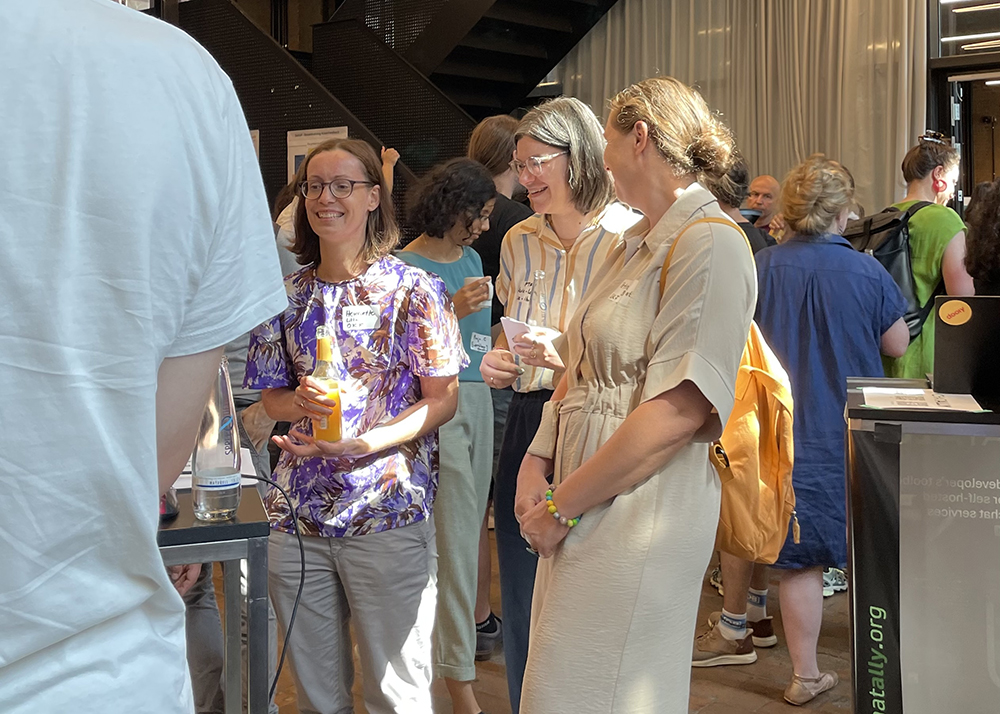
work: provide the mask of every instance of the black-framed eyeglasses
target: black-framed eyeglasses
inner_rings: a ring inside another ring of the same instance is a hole
[[[336,198],[344,199],[352,195],[355,186],[359,184],[374,186],[374,182],[370,181],[360,181],[345,179],[336,179],[329,182],[323,182],[316,180],[312,180],[301,182],[298,187],[301,195],[308,200],[318,200],[326,189],[329,188],[331,194]]]
[[[921,143],[925,142],[950,147],[952,146],[952,137],[938,131],[926,130],[918,139]]]

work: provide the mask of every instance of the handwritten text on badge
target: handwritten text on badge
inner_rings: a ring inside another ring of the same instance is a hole
[[[516,302],[526,304],[530,303],[532,287],[532,281],[526,281],[516,290]]]
[[[470,349],[475,352],[484,353],[488,352],[491,347],[491,336],[473,332],[470,341]]]
[[[627,280],[622,282],[609,297],[610,301],[620,304],[624,304],[628,302],[632,296],[636,281],[632,280]]]
[[[378,323],[378,315],[373,307],[369,306],[345,306],[342,310],[342,316],[343,328],[345,332],[368,331],[374,330]]]

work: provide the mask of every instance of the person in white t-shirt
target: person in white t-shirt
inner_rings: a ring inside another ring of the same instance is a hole
[[[6,714],[141,712],[188,714],[194,710],[185,656],[183,604],[164,567],[156,545],[159,497],[187,461],[224,345],[287,306],[260,173],[243,114],[230,81],[202,48],[176,28],[107,0],[36,0],[0,3],[0,124],[5,132],[0,153],[0,455],[0,711]],[[178,571],[186,584],[197,567]]]

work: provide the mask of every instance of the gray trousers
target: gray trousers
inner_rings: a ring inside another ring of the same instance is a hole
[[[475,610],[478,582],[479,538],[492,478],[493,421],[491,389],[481,382],[459,382],[459,406],[454,417],[439,429],[440,477],[435,506],[436,539],[438,552],[438,599],[434,657],[435,676],[466,682],[476,679],[475,658],[476,645]]]
[[[197,581],[184,597],[186,608],[186,634],[188,666],[190,671],[197,714],[224,714],[224,644],[222,626],[212,579],[213,563],[205,563]],[[248,678],[247,663],[247,616],[245,600],[247,588],[246,561],[242,561],[240,582],[243,599],[241,603],[241,656],[244,682]],[[274,675],[277,664],[277,623],[274,611],[269,602],[268,617],[268,630],[269,684]],[[279,714],[272,697],[268,707],[269,714]],[[247,699],[245,689],[242,693],[243,709],[247,711]]]
[[[224,654],[223,632],[212,579],[212,563],[202,564],[202,570],[196,582],[184,597],[186,608],[186,632],[187,656],[195,702],[195,711],[199,714],[224,714],[223,674]]]
[[[364,700],[368,714],[429,714],[431,710],[431,640],[437,595],[435,534],[432,520],[367,535],[338,538],[304,536],[306,563],[305,586],[288,646],[301,714],[354,714],[352,692],[354,669],[351,630],[353,626],[363,671]],[[296,536],[273,530],[269,540],[269,590],[282,632],[286,630],[299,582],[300,561]]]

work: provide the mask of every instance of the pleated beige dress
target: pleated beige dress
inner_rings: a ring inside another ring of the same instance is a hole
[[[680,452],[651,477],[584,514],[552,558],[539,560],[534,593],[530,644],[520,710],[522,714],[687,714],[692,650],[701,582],[713,549],[720,504],[721,485],[708,458],[708,448],[732,409],[736,376],[756,300],[756,276],[750,251],[739,229],[716,224],[694,226],[685,232],[673,255],[661,298],[660,272],[670,246],[681,231],[699,217],[725,217],[710,192],[694,183],[647,234],[624,241],[614,252],[570,324],[563,349],[569,383],[566,398],[548,408],[530,452],[555,458],[555,484],[562,481],[601,447],[637,406],[689,380],[695,383],[718,412]]]

